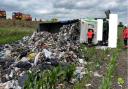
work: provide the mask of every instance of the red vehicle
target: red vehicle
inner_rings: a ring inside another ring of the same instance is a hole
[[[0,19],[6,19],[6,11],[5,10],[1,10],[0,8]]]
[[[28,21],[32,21],[32,19],[31,15],[27,14],[22,14],[22,20]]]
[[[19,20],[23,19],[22,18],[22,13],[18,12],[13,12],[12,15],[12,19]]]
[[[12,15],[12,19],[19,20],[32,21],[32,19],[31,15],[27,14],[24,14],[20,12],[13,12]]]

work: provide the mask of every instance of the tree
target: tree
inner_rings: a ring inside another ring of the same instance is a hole
[[[36,17],[35,20],[36,21],[37,21]]]
[[[51,19],[51,22],[57,22],[59,20],[55,17]]]
[[[109,18],[109,14],[111,14],[111,11],[109,9],[105,11],[106,17],[108,20]]]
[[[41,22],[42,22],[42,19],[38,20]]]
[[[122,22],[119,22],[118,27],[123,27],[124,26]]]

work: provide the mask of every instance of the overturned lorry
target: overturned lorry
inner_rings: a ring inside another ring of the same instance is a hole
[[[59,32],[61,29],[60,28],[65,25],[69,25],[69,26],[73,24],[76,24],[77,22],[77,28],[75,28],[79,30],[78,36],[79,34],[80,36],[80,43],[88,43],[87,40],[87,35],[88,29],[92,29],[94,30],[94,34],[95,34],[93,39],[93,43],[94,45],[107,46],[111,48],[116,48],[117,44],[117,33],[118,19],[118,15],[116,14],[110,14],[109,17],[109,19],[94,19],[96,18],[92,19],[77,19],[64,21],[52,22],[48,23],[50,22],[46,22],[40,23],[37,29],[38,33],[40,31],[47,31],[53,33]]]

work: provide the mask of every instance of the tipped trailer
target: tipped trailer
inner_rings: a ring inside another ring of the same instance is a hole
[[[85,19],[69,20],[65,21],[51,22],[46,22],[40,23],[37,29],[38,33],[40,31],[46,31],[54,33],[59,32],[61,27],[64,25],[67,25],[76,23],[80,24],[78,26],[80,33],[77,35],[80,35],[80,43],[88,43],[87,39],[87,35],[88,29],[93,29],[94,33],[93,44],[95,45],[106,46],[112,48],[116,48],[117,46],[117,31],[118,27],[117,29],[118,25],[118,15],[116,14],[109,14],[109,19],[103,20],[105,19]]]

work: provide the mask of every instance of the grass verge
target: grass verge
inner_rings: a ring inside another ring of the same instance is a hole
[[[116,50],[114,54],[113,54],[109,64],[108,65],[106,75],[103,77],[102,82],[99,88],[100,89],[111,89],[112,81],[113,76],[115,72],[116,67],[116,63],[118,56],[117,57],[118,53],[118,49],[117,52]]]
[[[14,27],[6,28],[8,27],[4,27],[0,28],[0,44],[2,44],[11,43],[21,39],[22,37],[32,34],[35,30],[33,28],[19,27]]]

